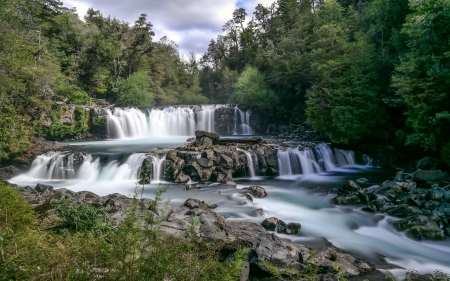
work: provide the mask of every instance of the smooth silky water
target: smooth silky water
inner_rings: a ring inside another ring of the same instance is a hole
[[[158,125],[164,134],[158,134],[148,128],[150,120],[137,116],[141,113],[132,110],[125,114],[119,111],[117,115],[129,115],[123,120],[111,113],[112,120],[108,125],[116,139],[88,142],[69,142],[66,152],[49,153],[39,156],[34,162],[29,171],[14,178],[10,182],[23,186],[34,186],[38,183],[50,184],[56,188],[64,187],[74,191],[88,190],[102,196],[113,193],[151,198],[158,187],[170,186],[164,196],[174,208],[182,203],[188,198],[195,198],[219,205],[216,211],[229,219],[260,223],[266,218],[274,216],[286,222],[298,222],[302,224],[302,231],[296,235],[279,235],[284,238],[307,244],[314,240],[325,240],[337,247],[354,253],[377,264],[382,260],[402,268],[391,269],[385,274],[391,274],[400,279],[405,276],[406,269],[415,269],[422,273],[430,273],[437,269],[450,273],[450,241],[434,242],[418,242],[410,239],[392,227],[392,223],[398,220],[385,214],[373,214],[362,212],[359,207],[337,206],[330,202],[333,195],[328,195],[326,191],[337,187],[348,179],[357,179],[363,177],[375,184],[394,177],[396,171],[355,164],[353,151],[332,150],[326,145],[320,144],[315,147],[315,153],[310,149],[289,148],[278,152],[280,171],[280,177],[262,177],[255,174],[254,166],[257,159],[252,151],[243,151],[252,167],[247,167],[248,177],[235,179],[238,184],[237,188],[216,184],[204,186],[199,190],[184,190],[184,185],[169,183],[160,180],[164,155],[171,148],[182,146],[188,138],[193,136],[193,131],[178,130],[177,127],[189,121],[190,110],[171,109],[155,111],[158,120],[167,119]],[[152,183],[144,186],[137,184],[137,174],[141,163],[148,155],[152,155],[157,166],[153,167]],[[210,112],[205,112],[190,125],[189,130],[204,128],[212,129],[214,122],[210,108],[204,108]],[[259,185],[265,188],[269,196],[262,199],[254,198],[253,202],[246,199],[243,188],[252,185]],[[74,154],[81,151],[83,160],[76,173],[73,169]],[[179,115],[173,120],[167,120],[174,111]],[[180,123],[176,125],[165,127],[164,122]],[[141,135],[142,129],[138,127],[142,125],[146,133]],[[246,128],[241,134],[250,133]],[[130,130],[131,125],[136,129]]]

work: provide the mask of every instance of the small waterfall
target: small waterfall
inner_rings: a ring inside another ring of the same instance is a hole
[[[107,133],[110,138],[135,138],[142,137],[148,134],[148,125],[147,118],[143,112],[135,108],[126,108],[128,109],[114,108],[114,114],[108,109],[106,110],[107,116]]]
[[[152,181],[161,181],[161,177],[163,173],[165,164],[166,154],[164,153],[157,153],[155,154],[150,156],[152,160],[152,176]]]
[[[250,111],[248,110],[244,112],[237,107],[239,106],[235,106],[234,111],[234,128],[233,135],[249,135],[253,134],[253,130],[250,126]]]
[[[149,136],[190,136],[194,135],[196,127],[194,111],[190,108],[186,107],[167,107],[163,109],[153,109],[149,110],[149,121],[147,127],[149,130]]]
[[[316,145],[314,149],[306,148],[302,150],[298,148],[291,148],[284,150],[279,150],[277,154],[278,158],[279,172],[280,176],[300,174],[307,175],[331,170],[336,168],[336,166],[355,165],[355,153],[352,151],[338,149],[334,149],[334,153],[327,144],[322,143],[317,145]]]
[[[197,111],[197,130],[201,130],[211,132],[215,132],[215,112],[218,107],[219,106],[206,105],[202,105]]]
[[[252,154],[248,151],[238,148],[237,149],[237,150],[242,152],[246,155],[248,166],[249,173],[251,178],[254,178],[256,176],[255,172],[255,168],[252,156]]]
[[[83,155],[83,160],[77,171],[74,168],[74,153],[51,152],[45,155],[40,155],[33,161],[32,168],[25,175],[31,178],[39,179],[58,180],[76,179],[90,182],[101,181],[109,181],[136,180],[138,172],[142,162],[147,157],[142,153],[137,153],[129,155],[124,161],[119,161],[116,156],[110,157],[107,155],[90,155],[92,154]],[[101,156],[106,159],[101,162]]]

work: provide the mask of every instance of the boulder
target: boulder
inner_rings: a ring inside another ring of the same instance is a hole
[[[255,197],[258,198],[263,198],[268,196],[266,195],[268,195],[266,191],[263,187],[259,186],[252,186],[244,188],[245,190],[249,190],[249,193]]]
[[[416,169],[424,170],[428,170],[432,168],[434,166],[435,162],[431,159],[429,157],[425,157],[421,159],[417,162]]]
[[[415,216],[410,216],[393,224],[397,229],[401,231],[405,231],[408,236],[413,239],[421,241],[422,240],[432,240],[436,241],[445,239],[445,235],[436,222],[423,215],[419,215]]]
[[[342,196],[354,194],[354,193],[359,192],[361,191],[361,187],[354,181],[352,180],[348,180],[348,181],[341,185],[338,190],[337,194]]]
[[[211,168],[213,165],[213,161],[210,160],[206,158],[199,158],[201,159],[197,159],[197,162],[201,167],[206,168]]]
[[[229,186],[236,187],[237,187],[237,184],[233,181],[227,181],[225,184]]]
[[[189,176],[185,175],[182,171],[180,172],[179,172],[174,181],[176,183],[186,183],[190,180]]]
[[[275,231],[277,225],[279,220],[277,218],[273,217],[272,217],[264,220],[261,224],[266,230],[271,231]]]
[[[437,209],[439,207],[440,203],[439,201],[429,200],[431,201],[426,201],[424,205],[424,208],[431,211]]]
[[[35,190],[41,193],[47,190],[49,191],[53,191],[53,186],[41,184],[42,183],[38,183],[35,187]]]
[[[225,167],[226,168],[233,168],[233,159],[228,156],[224,154],[220,154],[219,159],[220,159],[219,162],[220,165]]]
[[[361,202],[358,196],[358,195],[353,194],[355,195],[347,195],[337,196],[331,200],[333,201],[332,202],[337,205],[354,205],[361,204]]]
[[[167,152],[166,156],[166,160],[170,160],[175,162],[177,157],[177,151],[173,150],[171,150]]]
[[[416,207],[407,205],[405,204],[400,204],[402,205],[388,209],[387,212],[390,215],[402,218],[408,217],[414,215],[422,215],[423,213],[421,210]]]
[[[204,131],[198,130],[195,132],[196,142],[197,143],[202,144],[204,141],[202,141],[203,138],[207,138],[210,139],[205,142],[210,142],[210,145],[214,144],[218,144],[220,140],[220,137],[218,133]]]
[[[439,181],[446,180],[448,176],[447,174],[440,170],[417,170],[417,171],[413,173],[413,179],[416,181],[428,182],[429,181]]]
[[[0,180],[8,180],[20,174],[20,170],[16,167],[11,165],[1,168],[0,169]]]

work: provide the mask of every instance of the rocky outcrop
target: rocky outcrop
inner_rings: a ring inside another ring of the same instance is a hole
[[[211,210],[216,206],[200,200],[189,198],[180,206],[174,209],[165,204],[157,204],[157,212],[152,214],[161,221],[159,229],[163,235],[172,235],[187,237],[193,234],[211,241],[223,241],[222,256],[226,257],[243,247],[249,249],[247,264],[247,270],[244,270],[244,277],[252,276],[252,272],[269,275],[271,270],[267,267],[276,268],[288,275],[290,269],[303,270],[307,261],[311,254],[310,249],[303,245],[284,240],[266,230],[258,224],[249,222],[230,221]],[[21,188],[15,187],[34,207],[37,211],[42,213],[44,218],[49,215],[53,216],[56,214],[51,209],[55,206],[49,202],[58,202],[64,199],[70,199],[76,202],[82,202],[106,209],[113,223],[122,221],[126,216],[128,208],[137,203],[136,218],[144,223],[146,214],[151,211],[149,207],[155,203],[152,199],[134,199],[116,193],[105,196],[99,196],[89,191],[74,192],[64,188],[53,190],[45,188],[40,192],[29,187]],[[346,277],[361,275],[374,270],[373,266],[348,254],[342,253],[333,248],[328,248],[314,256],[312,262],[320,267],[325,271],[331,270],[336,262]]]
[[[189,143],[185,146],[169,151],[166,156],[166,166],[164,178],[167,180],[182,183],[188,182],[189,180],[206,182],[207,181],[225,183],[232,180],[234,176],[244,176],[249,174],[248,169],[249,164],[245,153],[236,148],[252,152],[257,163],[255,168],[258,174],[263,175],[276,175],[278,168],[278,164],[276,156],[276,150],[273,146],[262,143],[260,139],[256,139],[254,144],[231,143],[227,145],[220,145],[221,140],[219,134],[201,131],[196,131],[196,137],[194,141]]]
[[[8,180],[20,174],[20,171],[16,166],[10,165],[9,166],[3,167],[0,168],[0,180]]]
[[[370,185],[364,182],[358,183],[352,180],[348,181],[341,185],[337,191],[337,195],[333,200],[334,204],[349,205],[364,205],[363,210],[369,212],[385,212],[388,214],[402,219],[394,224],[399,231],[405,231],[410,238],[417,240],[441,240],[445,239],[445,235],[449,235],[450,231],[446,231],[450,226],[450,192],[448,189],[448,182],[442,180],[446,178],[446,174],[441,171],[427,170],[419,170],[413,174],[403,173],[396,174],[395,181],[386,181],[379,185]],[[411,181],[414,177],[418,182]]]

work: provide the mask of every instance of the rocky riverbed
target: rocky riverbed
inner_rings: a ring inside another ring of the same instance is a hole
[[[320,276],[321,280],[334,280],[327,273],[333,272],[335,264],[339,265],[345,277],[360,276],[373,271],[375,267],[366,261],[359,259],[334,247],[328,247],[311,256],[311,249],[301,244],[282,239],[260,225],[250,222],[243,222],[228,220],[214,211],[215,206],[203,201],[191,198],[175,209],[166,204],[159,203],[157,217],[161,218],[160,229],[162,234],[184,236],[193,228],[196,235],[211,241],[226,241],[227,248],[222,250],[229,252],[234,252],[240,247],[246,247],[252,250],[247,260],[250,270],[244,280],[253,275],[264,276],[270,276],[269,265],[280,270],[295,269],[300,271],[304,269],[307,261],[319,266],[322,270]],[[56,220],[57,214],[53,208],[55,204],[65,199],[70,199],[76,202],[89,204],[106,210],[113,222],[119,222],[125,218],[127,209],[136,202],[138,207],[136,219],[142,219],[148,211],[153,199],[137,199],[118,194],[112,194],[102,197],[88,191],[74,192],[64,188],[54,189],[50,186],[38,184],[35,188],[14,186],[34,208],[38,212],[42,215],[42,221],[50,228]],[[284,228],[284,233],[291,231],[300,231],[300,224],[296,223],[286,224],[275,219],[275,223],[278,229]],[[262,223],[267,227],[271,227],[270,223]],[[248,190],[256,192],[254,187]],[[199,221],[200,225],[193,222]]]

